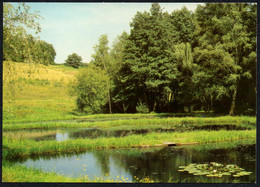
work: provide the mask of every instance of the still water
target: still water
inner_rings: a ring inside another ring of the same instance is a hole
[[[20,161],[21,164],[30,167],[41,169],[48,172],[53,171],[59,174],[71,177],[83,177],[87,174],[89,179],[93,179],[96,177],[101,177],[104,179],[112,179],[116,180],[121,177],[128,178],[128,181],[136,182],[135,178],[143,178],[148,177],[159,182],[181,182],[192,183],[196,182],[217,183],[225,182],[226,183],[232,182],[251,183],[255,182],[255,164],[256,160],[255,151],[255,144],[245,145],[238,145],[231,147],[227,144],[224,145],[219,143],[220,144],[213,144],[173,147],[137,149],[110,149],[90,150],[84,153],[78,154],[62,155],[50,156],[32,157],[24,161]],[[224,176],[220,178],[208,178],[204,176],[194,176],[188,173],[178,172],[179,166],[185,166],[191,163],[208,163],[211,162],[216,162],[224,164],[234,164],[253,173],[248,176],[237,178],[229,176]]]
[[[41,136],[35,138],[36,141],[49,140],[64,141],[69,139],[73,139],[84,138],[93,139],[103,137],[122,137],[135,134],[145,134],[153,132],[161,133],[162,132],[170,132],[179,131],[181,130],[173,126],[163,127],[165,128],[159,128],[155,126],[150,125],[149,128],[125,130],[107,130],[98,128],[94,128],[72,129],[66,129],[60,130],[55,133],[47,135]],[[220,125],[206,125],[194,126],[190,126],[191,130],[246,130],[247,128],[229,124],[224,124]],[[41,131],[44,132],[49,132],[47,131]]]
[[[96,128],[86,128],[84,129],[76,129],[78,130],[72,129],[66,129],[57,131],[57,132],[50,135],[36,137],[35,139],[36,141],[49,140],[64,141],[70,139],[75,139],[82,138],[93,139],[103,137],[122,137],[135,134],[146,134],[152,132],[171,132],[175,130],[170,128],[166,129],[159,128],[155,129],[143,129],[123,130],[107,130]]]

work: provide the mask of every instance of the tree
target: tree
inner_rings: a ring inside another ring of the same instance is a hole
[[[17,89],[16,78],[17,73],[14,65],[9,61],[29,62],[29,63],[33,62],[32,57],[32,51],[34,47],[30,41],[31,37],[27,34],[26,30],[30,30],[37,34],[41,31],[40,24],[36,21],[41,17],[36,13],[30,13],[30,7],[23,3],[18,5],[17,9],[11,3],[3,3],[3,58],[5,65],[5,74],[3,78],[4,83],[10,92],[12,96],[13,101],[15,101],[15,97]]]
[[[9,3],[3,3],[3,54],[4,60],[11,60],[15,59],[17,54],[22,52],[22,55],[26,62],[32,62],[32,57],[31,55],[33,46],[29,45],[32,44],[29,42],[30,38],[25,30],[31,30],[38,34],[41,30],[41,29],[37,20],[41,17],[36,13],[30,13],[30,7],[22,3],[15,9],[13,5]]]
[[[126,112],[127,106],[124,102],[120,102],[125,99],[122,99],[123,96],[121,92],[126,88],[124,88],[120,87],[120,80],[119,72],[123,64],[124,60],[124,56],[126,44],[129,36],[126,32],[123,32],[122,34],[117,37],[113,43],[112,50],[111,48],[110,54],[112,62],[111,70],[110,70],[112,78],[112,93],[114,105],[115,107],[113,108],[119,109],[120,112]]]
[[[108,99],[109,109],[110,114],[112,114],[111,94],[111,77],[113,76],[112,72],[113,67],[111,61],[112,63],[109,53],[108,40],[107,35],[101,35],[101,37],[99,39],[99,43],[95,46],[94,47],[95,52],[92,56],[93,60],[92,58],[91,64],[95,65],[95,66],[99,67],[104,70],[109,77],[109,81],[107,83],[107,95]]]
[[[191,11],[190,11],[184,6],[181,10],[177,10],[173,11],[169,17],[169,21],[173,39],[174,37],[174,43],[179,43],[177,44],[184,43],[190,43],[192,46],[195,42],[195,36],[194,38],[196,20],[195,19],[194,13]]]
[[[226,78],[221,77],[220,81],[225,89],[221,89],[217,92],[222,93],[224,90],[225,95],[230,98],[230,107],[229,114],[233,115],[235,112],[237,97],[241,94],[237,92],[243,90],[246,82],[253,86],[249,90],[254,90],[255,81],[253,78],[255,73],[256,59],[256,35],[255,31],[256,25],[256,5],[244,3],[235,3],[231,4],[226,3],[222,4],[207,4],[204,6],[198,6],[196,13],[198,22],[198,26],[197,30],[199,39],[198,40],[200,54],[197,59],[201,59],[209,53],[213,53],[217,50],[221,50],[222,53],[233,59],[225,62],[221,62],[217,56],[213,56],[216,62],[222,64],[217,66],[221,69],[222,75],[225,71],[224,77]],[[230,66],[230,71],[228,72],[223,68],[226,66]],[[202,66],[209,64],[205,61]],[[212,88],[215,84],[210,83]],[[246,100],[241,98],[245,102],[249,102]],[[253,84],[249,83],[253,81]]]
[[[76,103],[78,108],[81,112],[85,112],[90,114],[93,113],[97,113],[102,111],[102,107],[106,104],[107,100],[107,83],[109,80],[107,75],[105,71],[100,68],[97,67],[92,65],[87,66],[89,67],[83,68],[81,69],[77,75],[76,78],[75,82],[73,83],[71,92],[72,94],[77,96]]]
[[[68,66],[70,66],[74,68],[78,68],[82,63],[82,57],[76,54],[77,53],[72,53],[74,54],[69,55],[65,61],[67,63],[64,63]]]
[[[129,103],[129,110],[135,111],[138,102],[144,103],[149,109],[149,111],[164,110],[170,107],[166,107],[171,101],[170,97],[172,96],[178,83],[178,77],[180,73],[177,68],[176,61],[174,55],[174,40],[172,32],[172,26],[169,21],[170,19],[170,14],[163,13],[158,3],[153,3],[150,12],[142,12],[144,13],[137,12],[130,26],[132,27],[125,49],[124,60],[123,65],[119,73],[119,76],[121,80],[118,84],[120,87],[125,89],[121,91],[121,99],[123,103]]]
[[[191,47],[190,43],[179,43],[181,44],[177,44],[173,47],[175,47],[174,54],[177,62],[177,66],[180,73],[180,75],[178,78],[179,87],[177,88],[179,91],[177,95],[179,101],[178,102],[184,107],[188,107],[189,110],[191,110],[191,106],[193,102],[194,94],[194,85],[192,82],[192,77],[194,73],[193,56]]]
[[[129,36],[126,32],[123,32],[121,35],[117,36],[117,37],[113,43],[112,48],[110,52],[111,60],[112,60],[111,67],[111,73],[112,75],[117,74],[117,73],[121,67],[123,63],[124,49],[125,51],[126,42]],[[117,77],[116,75],[115,78]]]
[[[54,61],[56,54],[55,50],[52,44],[50,44],[44,41],[39,40],[37,41],[36,42],[36,48],[34,52],[34,60],[42,64],[47,65],[51,64],[55,64]]]

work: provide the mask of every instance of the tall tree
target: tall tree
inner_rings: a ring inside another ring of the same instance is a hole
[[[181,43],[175,45],[175,50],[174,54],[177,62],[178,71],[179,70],[181,75],[179,76],[178,81],[179,85],[178,89],[179,91],[177,97],[178,95],[179,104],[180,102],[183,107],[188,107],[189,110],[191,110],[191,106],[193,101],[194,95],[194,85],[192,82],[192,77],[194,73],[193,58],[192,50],[191,47],[190,43]]]
[[[17,73],[14,65],[10,61],[14,60],[17,61],[29,62],[33,62],[32,57],[32,50],[34,47],[31,42],[31,37],[27,34],[26,30],[29,29],[35,33],[35,34],[39,33],[41,29],[39,23],[37,22],[40,17],[37,13],[30,13],[30,7],[23,3],[18,5],[17,9],[10,3],[3,3],[3,59],[5,62],[5,75],[3,76],[3,80],[7,88],[10,92],[12,96],[12,99],[15,103],[15,96],[18,88],[16,78]]]
[[[195,42],[194,34],[195,30],[195,22],[196,22],[194,14],[192,11],[190,11],[184,6],[182,9],[173,11],[170,16],[169,18],[169,22],[171,27],[172,37],[174,38],[174,42],[177,43],[189,43],[193,45]]]
[[[193,32],[194,26],[192,22],[194,18],[191,12],[184,8],[181,10],[171,14],[163,13],[159,4],[155,3],[151,6],[150,12],[137,12],[130,26],[132,27],[125,50],[123,66],[120,71],[119,75],[121,78],[121,84],[125,89],[121,91],[125,102],[131,103],[132,110],[139,101],[144,102],[149,107],[149,111],[162,110],[168,110],[170,103],[177,102],[178,89],[179,85],[179,81],[181,74],[179,67],[178,60],[175,55],[175,45],[182,43],[192,42]],[[184,24],[179,24],[182,20]],[[184,36],[183,33],[187,33]]]
[[[91,64],[101,68],[102,69],[107,73],[109,77],[109,81],[107,83],[107,95],[109,107],[109,111],[111,115],[112,113],[111,94],[111,79],[112,73],[111,68],[113,68],[111,61],[111,59],[109,53],[108,40],[107,35],[102,35],[99,39],[99,43],[95,46],[94,47],[95,52],[92,56],[93,60],[92,58]]]
[[[29,29],[35,32],[35,34],[39,33],[41,30],[39,23],[36,21],[41,17],[36,13],[31,13],[30,11],[30,7],[26,5],[23,3],[18,5],[16,9],[12,4],[8,3],[3,3],[3,52],[4,60],[12,60],[14,55],[21,52],[22,51],[24,57],[26,61],[30,62],[32,61],[32,57],[31,55],[32,51],[32,47],[30,41],[29,43],[30,38],[27,34],[26,29]],[[19,49],[21,49],[21,44],[23,45],[22,50]],[[15,40],[15,38],[19,38],[19,40]]]
[[[126,45],[129,35],[125,32],[124,32],[116,38],[113,43],[112,48],[110,52],[111,59],[112,61],[111,74],[113,83],[112,84],[112,91],[114,106],[115,109],[119,109],[120,112],[126,112],[127,106],[123,101],[124,101],[124,97],[122,93],[125,88],[121,87],[120,86],[121,77],[119,76],[119,72],[123,64],[124,60],[124,56]]]
[[[228,83],[229,87],[225,86],[225,93],[231,100],[229,114],[234,115],[238,89],[242,79],[252,80],[252,76],[256,61],[255,54],[256,49],[255,46],[256,41],[255,38],[255,21],[248,20],[256,15],[256,10],[255,5],[243,3],[233,3],[231,4],[225,3],[223,4],[207,4],[204,6],[198,6],[196,13],[197,14],[199,39],[198,41],[201,52],[197,59],[204,56],[211,51],[222,49],[224,55],[225,54],[233,59],[224,63],[231,67],[230,71],[223,75],[225,78],[224,80],[222,76],[223,85]],[[224,66],[219,65],[222,72],[225,72]],[[205,61],[203,67],[208,63]],[[220,59],[216,59],[220,64]],[[218,91],[222,93],[223,89]],[[212,58],[218,58],[213,56]]]

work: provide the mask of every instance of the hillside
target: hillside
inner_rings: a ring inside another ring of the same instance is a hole
[[[3,64],[3,121],[6,123],[12,122],[33,121],[42,120],[65,119],[74,117],[71,113],[75,107],[75,99],[69,95],[68,88],[68,84],[74,77],[78,70],[73,68],[62,65],[51,65],[47,66],[39,65],[31,65],[23,63],[5,62]]]

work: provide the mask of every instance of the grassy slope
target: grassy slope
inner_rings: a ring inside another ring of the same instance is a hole
[[[53,119],[72,119],[74,116],[70,113],[75,107],[75,99],[68,94],[68,84],[74,77],[78,70],[68,67],[62,65],[54,66],[53,65],[45,66],[39,65],[31,67],[31,65],[26,64],[22,63],[12,63],[14,70],[15,74],[13,73],[12,77],[16,82],[15,88],[16,92],[15,96],[15,100],[13,101],[7,84],[8,76],[7,77],[8,67],[7,62],[3,62],[3,75],[4,79],[3,84],[3,122],[6,123],[28,121],[55,120]],[[29,72],[30,67],[33,71]]]

